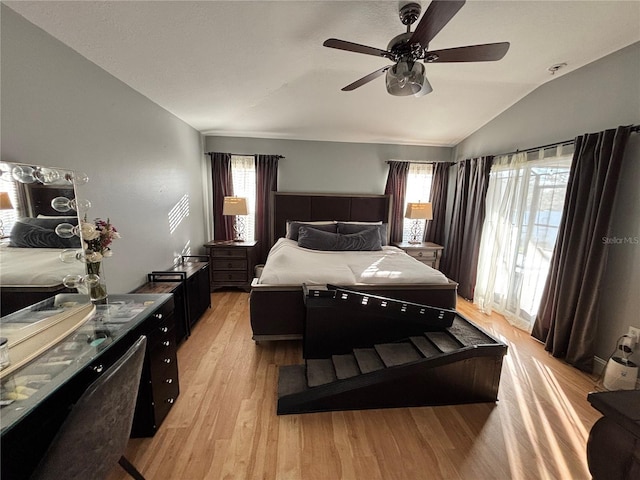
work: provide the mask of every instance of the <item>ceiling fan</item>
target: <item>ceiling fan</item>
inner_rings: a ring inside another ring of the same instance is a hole
[[[398,96],[412,95],[419,97],[428,94],[433,90],[426,77],[424,64],[420,62],[433,63],[491,61],[501,60],[509,49],[509,42],[485,44],[429,51],[429,43],[463,6],[466,1],[433,0],[418,24],[414,32],[410,31],[411,25],[420,17],[421,7],[418,3],[408,3],[400,8],[399,15],[401,22],[407,26],[407,31],[393,38],[388,45],[387,50],[380,49],[333,38],[326,40],[322,45],[332,48],[382,57],[389,59],[395,64],[385,66],[344,87],[341,91],[351,91],[373,80],[386,73],[386,85],[388,93]]]

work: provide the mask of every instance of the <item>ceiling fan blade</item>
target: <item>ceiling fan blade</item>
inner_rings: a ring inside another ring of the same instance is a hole
[[[330,38],[323,43],[324,46],[357,53],[361,53],[371,55],[382,57],[388,57],[390,54],[390,52],[376,48],[362,45],[351,42],[341,40],[333,38]]]
[[[510,46],[510,42],[503,42],[501,43],[484,44],[478,45],[461,47],[431,51],[427,52],[425,61],[434,63],[455,62],[467,62],[494,61],[502,59],[507,52]],[[429,59],[430,56],[438,56],[432,60]]]
[[[388,65],[371,73],[348,85],[341,89],[343,91],[351,91],[377,78],[385,73],[392,65]]]
[[[440,31],[455,15],[465,3],[465,0],[454,1],[444,0],[433,0],[427,9],[415,30],[409,41],[410,44],[419,43],[423,48],[427,49],[430,42]]]

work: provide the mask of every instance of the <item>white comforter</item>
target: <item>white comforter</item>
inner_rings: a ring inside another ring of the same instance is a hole
[[[386,246],[380,251],[318,251],[306,249],[298,246],[295,240],[280,238],[271,249],[258,283],[272,285],[331,284],[345,285],[366,284],[447,284],[448,280],[442,273],[423,264],[396,247]]]

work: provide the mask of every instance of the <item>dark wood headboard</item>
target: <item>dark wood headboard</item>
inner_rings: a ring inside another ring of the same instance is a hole
[[[306,193],[272,192],[271,203],[271,246],[278,238],[286,236],[286,221],[321,221],[321,220],[382,222],[386,223],[390,222],[391,216],[392,199],[390,195],[354,194]]]

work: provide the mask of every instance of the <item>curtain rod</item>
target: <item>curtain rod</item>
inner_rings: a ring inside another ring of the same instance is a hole
[[[551,143],[546,145],[535,147],[530,148],[522,150],[518,150],[494,155],[494,157],[507,155],[511,155],[517,153],[526,153],[557,146],[566,145],[575,143],[575,139],[569,139],[571,140],[566,140],[558,142]],[[640,125],[631,125],[631,133],[636,133],[640,132]]]
[[[252,156],[265,155],[269,155],[267,154],[246,154],[238,153],[234,153],[230,155],[241,156]],[[273,155],[275,156],[279,159],[283,159],[287,157],[280,155],[279,155]],[[205,152],[205,154],[210,155],[219,152]]]
[[[422,164],[442,163],[446,163],[450,161],[446,160],[422,160],[424,161],[418,160],[405,160],[391,159],[384,162],[388,164],[395,162],[415,163]]]

